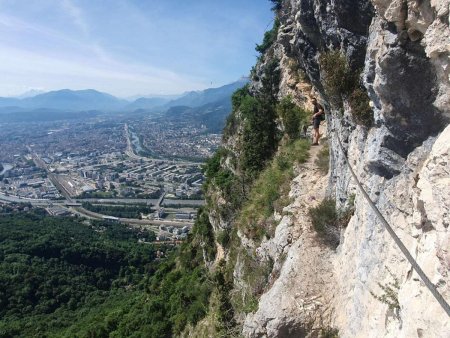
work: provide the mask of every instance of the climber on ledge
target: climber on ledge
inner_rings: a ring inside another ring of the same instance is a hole
[[[316,145],[320,144],[318,143],[320,136],[319,130],[320,122],[325,119],[324,118],[324,110],[322,106],[318,103],[316,98],[314,96],[312,99],[313,106],[314,106],[312,119],[313,125],[313,141],[312,145]]]

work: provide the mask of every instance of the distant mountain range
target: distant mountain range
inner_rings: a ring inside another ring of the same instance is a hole
[[[230,114],[232,107],[230,97],[225,98],[196,107],[182,106],[174,106],[168,109],[165,114],[165,118],[175,121],[188,121],[206,126],[209,132],[215,133],[219,133],[223,130],[227,116]]]
[[[4,113],[9,109],[16,111],[42,109],[69,111],[75,112],[79,111],[98,110],[106,112],[117,111],[131,111],[139,109],[147,109],[151,110],[157,107],[161,110],[166,110],[171,107],[176,106],[182,106],[197,107],[220,100],[230,96],[235,90],[243,86],[248,81],[243,79],[218,88],[212,88],[200,91],[194,91],[188,92],[175,99],[171,99],[167,97],[138,98],[132,102],[112,96],[112,95],[91,89],[83,90],[72,90],[66,89],[33,95],[33,93],[28,92],[18,98],[4,97],[0,97],[0,107]]]
[[[0,98],[0,107],[12,107],[30,110],[41,109],[52,109],[66,111],[101,110],[108,111],[119,110],[128,104],[128,102],[117,98],[111,95],[91,89],[74,91],[67,89],[62,89],[64,90],[53,91],[22,99],[18,98]]]
[[[168,105],[169,107],[178,106],[182,106],[197,107],[202,106],[206,104],[211,103],[222,100],[225,98],[230,98],[232,93],[236,90],[244,86],[248,81],[247,79],[243,79],[236,82],[216,88],[212,88],[201,91],[192,91],[187,93],[181,97],[175,100],[170,101]]]
[[[45,91],[36,89],[31,89],[20,95],[15,98],[17,98],[22,99],[37,96],[37,95],[45,93]]]
[[[2,121],[19,122],[30,120],[39,120],[43,121],[72,118],[97,115],[101,112],[107,113],[112,112],[132,113],[130,112],[149,113],[155,112],[164,113],[167,118],[188,120],[204,124],[212,131],[220,131],[223,127],[225,119],[231,110],[231,96],[234,91],[247,83],[248,79],[243,79],[217,88],[210,88],[205,90],[188,92],[174,99],[170,96],[163,97],[139,98],[131,102],[114,96],[91,89],[83,90],[72,90],[66,89],[39,94],[35,93],[28,93],[22,98],[0,98],[0,112]]]

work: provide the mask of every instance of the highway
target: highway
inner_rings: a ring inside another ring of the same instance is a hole
[[[22,198],[17,196],[9,195],[4,194],[0,193],[0,200],[5,202],[14,203],[31,203],[32,205],[41,206],[49,206],[51,202],[58,202],[56,201],[49,201],[51,200],[45,199],[36,199]]]
[[[142,204],[155,206],[158,203],[159,199],[136,199],[114,198],[109,199],[87,198],[83,198],[81,199],[75,199],[75,201],[80,203],[87,202],[95,204],[109,205],[114,204]]]
[[[37,199],[24,198],[13,195],[7,195],[0,192],[0,199],[7,202],[11,202],[22,203],[29,202],[34,205],[45,205],[58,204],[65,205],[70,204],[87,202],[95,204],[105,205],[118,204],[143,204],[155,206],[160,205],[164,200],[164,204],[168,206],[181,205],[201,206],[205,204],[205,200],[177,200],[158,198],[160,199],[123,199],[119,198],[109,199],[101,199],[89,198],[81,199],[59,200]]]
[[[23,198],[16,196],[7,195],[0,193],[0,200],[5,202],[12,203],[29,203],[34,206],[43,207],[57,206],[62,207],[68,210],[72,213],[82,216],[87,216],[88,218],[103,219],[103,216],[109,216],[103,214],[95,213],[85,209],[80,206],[74,206],[74,201],[64,200],[31,199],[27,198]],[[194,223],[191,221],[176,221],[154,220],[145,220],[133,219],[119,218],[120,222],[128,224],[137,225],[159,225],[178,226],[191,225]],[[82,200],[76,200],[79,201],[84,201]]]
[[[173,226],[178,227],[182,227],[188,225],[193,225],[192,221],[157,220],[145,220],[122,218],[118,218],[119,222],[131,225],[138,225],[151,227],[153,226],[157,231],[159,226],[160,225]],[[103,219],[105,215],[90,211],[85,209],[81,207],[72,207],[74,208],[69,208],[79,215],[86,216],[89,218],[98,219]]]
[[[167,192],[163,192],[161,196],[157,199],[125,199],[121,198],[109,199],[73,199],[70,193],[67,189],[60,181],[58,175],[51,172],[45,162],[28,146],[31,155],[36,166],[46,171],[49,179],[64,197],[66,200],[58,200],[38,199],[22,198],[18,196],[4,194],[0,193],[0,201],[11,203],[29,203],[34,206],[45,207],[57,206],[65,209],[70,213],[92,219],[104,219],[105,215],[87,210],[80,205],[84,202],[88,202],[98,204],[142,204],[151,205],[160,208],[163,203],[166,205],[183,205],[200,206],[204,204],[203,200],[164,200]],[[151,228],[152,230],[159,231],[159,225],[181,227],[188,225],[193,225],[193,221],[161,220],[146,220],[119,218],[119,222],[135,226],[143,226]],[[125,123],[125,130],[127,138],[127,155],[138,159],[142,158],[133,152],[132,144],[129,136],[128,125]]]

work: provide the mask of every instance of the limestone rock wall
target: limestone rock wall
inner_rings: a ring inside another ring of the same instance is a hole
[[[448,1],[375,1],[377,14],[371,24],[364,71],[364,80],[374,107],[376,126],[367,131],[360,127],[350,129],[343,120],[335,119],[333,125],[347,148],[349,159],[372,198],[410,251],[445,298],[450,301],[450,286],[448,256],[450,250],[448,225],[450,156],[449,127],[442,131],[448,123],[448,88],[449,44]],[[339,293],[336,299],[336,324],[344,337],[367,336],[404,337],[449,337],[450,320],[414,272],[355,187],[344,165],[342,154],[338,149],[336,139],[332,135],[334,160],[332,190],[340,203],[352,193],[356,193],[356,212],[344,233],[343,240],[334,263]],[[380,286],[392,282],[395,277],[401,284],[398,293],[399,311],[393,311],[371,294],[383,295]],[[442,184],[447,186],[447,192],[443,191]]]
[[[343,240],[334,262],[337,291],[335,299],[335,326],[339,328],[342,337],[360,337],[371,336],[394,337],[447,337],[450,330],[448,317],[418,277],[382,226],[350,179],[347,189],[356,193],[355,203],[356,211],[343,234]],[[449,252],[448,211],[450,204],[448,192],[450,161],[450,126],[437,139],[431,138],[411,153],[405,161],[402,172],[389,180],[380,176],[364,174],[364,169],[355,158],[360,155],[356,137],[349,140],[349,155],[370,195],[406,246],[444,297],[449,300],[450,293],[449,264],[448,259]],[[374,297],[372,293],[379,296],[385,294],[378,283],[384,286],[395,281],[399,280],[398,300],[400,309],[394,311]]]
[[[305,337],[311,329],[328,326],[339,329],[339,337],[450,337],[450,320],[413,270],[375,216],[357,188],[345,164],[343,154],[338,146],[337,137],[341,138],[351,164],[371,197],[402,240],[444,297],[450,302],[450,126],[449,55],[450,51],[449,0],[326,0],[291,0],[285,2],[280,14],[281,25],[275,52],[282,61],[281,95],[293,94],[299,102],[306,102],[308,95],[318,94],[331,114],[328,131],[331,151],[331,169],[325,190],[336,199],[339,208],[346,205],[351,196],[355,195],[355,213],[341,235],[341,243],[336,252],[316,252],[307,231],[309,222],[303,210],[293,209],[293,226],[303,230],[296,234],[292,245],[282,246],[287,255],[278,277],[261,297],[258,310],[246,316],[244,323],[244,334],[248,337],[286,337],[293,333]],[[355,124],[345,102],[343,115],[336,113],[340,109],[329,103],[320,80],[319,53],[336,47],[341,50],[354,68],[363,68],[362,80],[372,102],[375,124],[370,130]],[[310,288],[312,294],[318,295],[318,304],[298,295],[315,282],[317,267],[306,262],[303,257],[310,257],[315,263],[326,267],[321,289]],[[394,296],[398,301],[399,309],[390,309],[388,305],[376,298],[384,295],[382,287],[395,282],[399,283]],[[290,60],[296,60],[311,85],[300,85],[292,81],[288,67]],[[305,194],[293,184],[292,196],[299,204]],[[286,230],[286,222],[281,221],[278,229],[280,244],[289,240],[281,236]],[[305,189],[314,189],[316,183],[309,182]],[[303,180],[300,172],[297,182]]]

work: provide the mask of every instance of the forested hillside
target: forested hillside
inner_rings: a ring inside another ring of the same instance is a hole
[[[128,336],[167,337],[182,329],[187,322],[195,323],[204,314],[210,286],[205,280],[199,260],[203,260],[203,253],[194,251],[190,245],[183,246],[183,260],[176,262],[173,248],[143,243],[155,239],[152,232],[131,229],[119,224],[86,221],[70,218],[53,218],[45,216],[41,211],[35,210],[31,212],[3,214],[0,218],[0,318],[0,337],[87,337]],[[200,225],[205,219],[200,217],[195,228],[197,238],[208,237],[208,230]],[[159,259],[157,255],[168,258]]]

